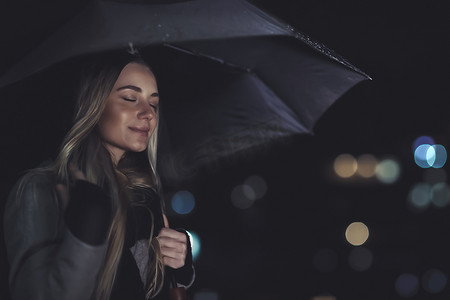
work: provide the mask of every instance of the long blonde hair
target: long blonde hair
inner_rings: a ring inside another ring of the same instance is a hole
[[[74,167],[82,171],[85,175],[87,180],[98,185],[108,192],[112,202],[113,211],[115,212],[108,235],[108,249],[103,268],[100,272],[95,293],[96,299],[107,300],[111,292],[124,244],[127,215],[127,207],[132,200],[130,191],[136,187],[159,189],[159,179],[156,171],[157,137],[158,129],[157,125],[149,141],[147,149],[143,153],[127,154],[123,159],[127,163],[119,161],[117,168],[114,167],[109,153],[104,146],[97,132],[97,125],[105,108],[107,99],[122,69],[130,62],[136,62],[148,67],[146,63],[138,57],[123,53],[103,58],[90,66],[88,72],[82,76],[82,83],[80,88],[75,111],[74,124],[64,139],[60,152],[51,168],[56,172],[59,181],[64,182],[69,186],[71,180],[70,167]],[[145,285],[146,297],[151,298],[160,292],[164,279],[164,268],[157,239],[152,239],[152,233],[149,237],[148,251],[149,251],[148,281]],[[150,231],[153,232],[153,224]]]

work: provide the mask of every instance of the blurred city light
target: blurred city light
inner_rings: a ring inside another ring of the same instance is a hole
[[[357,172],[361,177],[368,178],[373,177],[375,174],[377,164],[377,160],[373,155],[369,154],[364,154],[360,156],[359,155],[357,162]]]
[[[267,186],[266,182],[262,177],[255,175],[249,177],[245,180],[244,185],[247,186],[253,190],[254,195],[255,199],[260,199],[266,194],[267,190]]]
[[[407,298],[412,297],[417,294],[419,286],[419,281],[418,277],[412,274],[406,273],[402,273],[397,279],[395,285],[396,292],[401,296]]]
[[[433,138],[426,136],[421,136],[415,140],[413,144],[414,160],[417,165],[422,168],[431,168],[429,167],[437,168],[441,168],[445,165],[447,158],[447,151],[443,145],[435,144]]]
[[[449,187],[446,183],[442,182],[434,184],[431,188],[431,203],[437,207],[442,208],[448,205],[449,203]]]
[[[414,152],[414,158],[415,162],[419,167],[423,168],[427,168],[431,167],[430,161],[432,160],[434,156],[434,148],[429,144],[422,144],[417,147]]]
[[[353,184],[361,182],[361,180],[369,180],[374,177],[380,182],[386,184],[393,184],[400,178],[401,172],[401,167],[397,159],[391,157],[380,160],[371,154],[362,154],[356,159],[351,154],[345,153],[346,154],[341,154],[336,157],[333,164],[333,168],[336,175],[341,178],[345,179],[352,178],[352,182]],[[359,176],[359,179],[354,177],[355,174]],[[367,182],[373,182],[372,180]]]
[[[400,166],[398,162],[396,160],[392,159],[385,159],[378,163],[376,167],[375,174],[378,180],[383,183],[387,184],[391,184],[398,180],[400,175]]]
[[[352,155],[348,154],[341,154],[335,159],[334,164],[334,169],[336,174],[340,177],[344,178],[348,178],[352,176],[356,173],[357,169],[357,162],[355,158]]]
[[[179,191],[173,195],[171,202],[172,209],[177,213],[182,215],[189,214],[194,209],[195,205],[195,199],[191,192],[185,191]]]
[[[346,230],[345,235],[347,241],[351,244],[355,246],[359,246],[365,243],[367,240],[369,236],[369,232],[368,228],[364,223],[360,222],[354,222],[349,225]]]
[[[430,165],[434,168],[442,168],[445,164],[447,160],[447,153],[446,148],[442,145],[433,145],[432,147],[434,154],[433,163]]]
[[[429,145],[435,144],[435,142],[433,138],[429,136],[419,136],[418,139],[417,137],[413,143],[413,150],[414,152],[416,148],[423,144],[431,144]]]
[[[415,212],[420,212],[425,210],[429,205],[431,201],[431,185],[427,183],[418,183],[414,185],[413,185],[409,193],[408,198],[408,203],[411,210]]]
[[[348,261],[351,268],[356,271],[365,271],[369,269],[372,265],[373,260],[373,256],[372,252],[368,249],[363,247],[356,247],[358,248],[353,248],[349,255]]]
[[[256,198],[256,196],[254,190],[249,186],[245,184],[241,184],[243,185],[238,185],[232,190],[231,195],[231,201],[234,206],[240,209],[246,209],[252,206]]]
[[[423,277],[422,278],[422,283],[423,287],[427,292],[435,294],[443,291],[447,284],[447,280],[448,280],[447,276],[442,272],[439,270],[435,269],[431,269],[424,273]]]
[[[194,262],[198,257],[200,253],[201,249],[201,242],[199,236],[195,233],[191,231],[187,231],[188,234],[190,238],[191,247],[192,253],[192,258]]]
[[[318,271],[322,273],[329,273],[333,271],[337,268],[338,262],[338,256],[336,252],[330,249],[328,249],[324,248],[319,250],[314,254],[313,261],[314,268]]]

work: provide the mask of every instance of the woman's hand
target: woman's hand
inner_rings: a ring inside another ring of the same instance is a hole
[[[165,215],[163,215],[164,219],[164,223],[165,227],[161,229],[161,230],[157,238],[159,241],[164,264],[174,269],[178,269],[184,266],[187,253],[187,238],[185,234],[169,228],[169,224]]]

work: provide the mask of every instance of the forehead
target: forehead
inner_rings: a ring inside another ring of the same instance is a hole
[[[118,87],[122,85],[127,85],[131,84],[139,86],[142,89],[156,89],[156,82],[155,78],[153,74],[147,66],[135,62],[131,62],[126,65],[121,71],[117,80],[114,87]]]

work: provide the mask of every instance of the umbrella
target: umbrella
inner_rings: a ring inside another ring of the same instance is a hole
[[[165,4],[124,3],[109,1],[96,1],[56,31],[0,78],[0,87],[9,85],[56,65],[72,60],[72,66],[77,66],[76,60],[87,55],[101,55],[105,52],[130,47],[136,48],[149,61],[158,77],[162,102],[161,146],[159,163],[163,177],[174,180],[182,178],[196,168],[232,154],[289,135],[311,133],[316,122],[326,109],[355,84],[369,78],[366,74],[326,47],[245,1],[241,0],[194,0]]]

